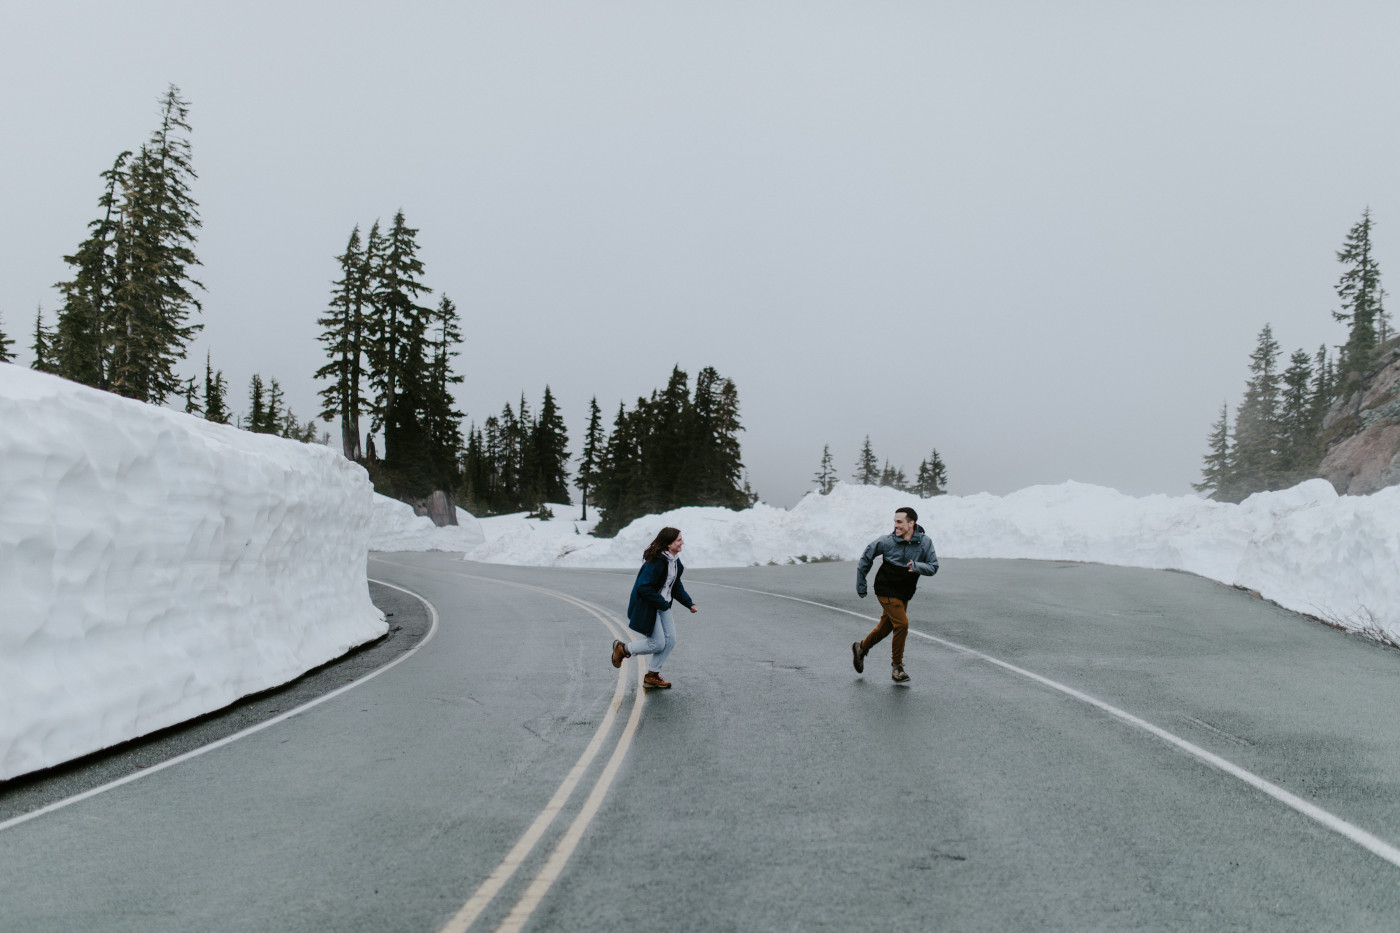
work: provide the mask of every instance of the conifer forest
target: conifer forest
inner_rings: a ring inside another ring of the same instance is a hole
[[[1331,352],[1325,344],[1312,353],[1300,348],[1290,354],[1286,366],[1281,364],[1282,349],[1269,324],[1262,326],[1249,362],[1245,391],[1231,421],[1228,403],[1224,401],[1209,433],[1200,482],[1192,487],[1218,501],[1237,502],[1256,492],[1284,489],[1317,475],[1330,437],[1347,427],[1346,421],[1328,426],[1323,419],[1339,402],[1357,397],[1382,353],[1398,342],[1383,304],[1385,295],[1372,243],[1374,221],[1368,208],[1349,231],[1336,257],[1343,270],[1334,288],[1339,307],[1331,312],[1334,320],[1345,326],[1345,341]]]
[[[322,387],[320,420],[338,425],[344,456],[364,465],[379,492],[412,502],[440,489],[476,515],[528,512],[550,518],[548,504],[571,504],[576,490],[584,519],[592,506],[600,520],[596,534],[611,535],[636,517],[685,505],[743,508],[756,500],[744,476],[738,389],[711,366],[699,371],[693,387],[678,365],[666,386],[619,408],[609,428],[594,397],[576,471],[570,473],[570,440],[559,401],[546,384],[537,408],[523,395],[480,423],[464,426],[451,390],[464,379],[453,367],[463,340],[462,322],[453,299],[428,287],[418,236],[400,209],[389,222],[353,227],[336,259],[339,271],[318,320],[324,362],[313,374]],[[330,441],[314,419],[303,422],[287,405],[278,378],[255,372],[247,388],[245,413],[235,415],[229,383],[208,353],[202,379],[178,371],[199,328],[201,284],[195,277],[200,220],[190,139],[189,104],[172,84],[160,101],[160,119],[149,139],[136,150],[120,152],[104,171],[94,219],[73,254],[63,257],[73,276],[55,286],[63,299],[52,326],[37,311],[32,340],[33,368],[154,405],[183,402],[183,411],[207,420],[311,443]],[[0,362],[13,360],[13,342],[0,321]]]
[[[95,210],[72,253],[63,257],[70,275],[54,285],[61,299],[52,324],[38,310],[31,335],[33,368],[149,404],[174,406],[212,421],[310,443],[329,443],[317,420],[337,424],[344,456],[365,466],[378,492],[411,501],[441,489],[475,515],[529,512],[548,518],[548,504],[577,504],[581,518],[600,518],[595,534],[612,535],[636,517],[691,505],[741,509],[756,501],[743,465],[739,392],[734,382],[708,365],[691,376],[677,364],[665,385],[607,412],[592,397],[575,455],[561,401],[546,383],[538,399],[512,395],[497,413],[467,424],[454,399],[464,328],[455,301],[429,287],[416,230],[400,209],[390,220],[352,228],[335,256],[338,272],[317,315],[322,353],[316,371],[321,409],[305,421],[289,408],[275,375],[255,372],[235,413],[235,394],[209,352],[201,375],[181,373],[202,312],[197,246],[202,223],[196,198],[189,104],[173,84],[159,97],[156,123],[145,141],[116,154],[97,174]],[[1337,404],[1358,394],[1380,357],[1395,344],[1373,245],[1374,220],[1368,207],[1348,232],[1335,257],[1341,266],[1332,318],[1345,329],[1340,344],[1285,352],[1268,323],[1259,332],[1242,398],[1232,409],[1223,401],[1208,435],[1198,493],[1234,503],[1257,491],[1283,489],[1316,475],[1330,438],[1323,420]],[[948,468],[935,447],[913,473],[877,457],[867,435],[847,480],[928,497],[947,492]],[[828,494],[842,477],[827,445],[811,482],[818,493]],[[0,319],[0,361],[13,361],[16,336]]]

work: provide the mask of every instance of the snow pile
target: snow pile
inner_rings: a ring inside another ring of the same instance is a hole
[[[744,512],[690,507],[636,520],[611,540],[590,539],[579,523],[526,521],[522,516],[481,519],[487,541],[465,554],[471,560],[511,564],[624,568],[636,566],[647,543],[665,524],[680,528],[686,540],[685,561],[692,568],[799,562],[816,558],[856,559],[870,540],[891,530],[893,510],[903,505],[915,506],[941,557],[1075,560],[1158,569],[1179,569],[1256,591],[1286,607],[1383,638],[1400,638],[1400,486],[1365,497],[1339,497],[1325,480],[1310,480],[1289,490],[1255,495],[1236,505],[1183,496],[1132,497],[1107,488],[1077,483],[1033,487],[1002,497],[986,494],[921,499],[885,488],[839,484],[829,496],[808,495],[789,512],[760,504]]]
[[[411,505],[376,493],[373,498],[369,537],[369,548],[376,551],[423,551],[434,550],[456,552],[471,550],[485,541],[485,535],[476,518],[461,508],[456,509],[458,525],[437,527],[429,517],[416,515]]]
[[[214,710],[248,694],[281,684],[385,632],[384,618],[370,601],[365,573],[372,494],[365,472],[330,449],[253,434],[128,400],[11,365],[0,364],[0,708],[0,780],[44,768]]]

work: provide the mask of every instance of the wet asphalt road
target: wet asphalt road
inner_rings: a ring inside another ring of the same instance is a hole
[[[862,676],[851,670],[849,644],[869,630],[879,604],[854,597],[850,563],[686,572],[701,613],[679,616],[679,644],[665,671],[675,688],[646,694],[633,736],[622,738],[636,688],[605,661],[611,636],[602,618],[624,609],[632,574],[497,567],[464,563],[444,554],[374,555],[369,575],[424,596],[438,620],[402,592],[378,589],[405,629],[379,647],[381,664],[419,643],[420,650],[380,676],[326,669],[304,695],[364,681],[319,705],[194,758],[0,831],[0,931],[117,930],[437,931],[447,925],[527,830],[597,735],[606,740],[554,822],[470,928],[496,929],[576,824],[575,849],[524,920],[530,930],[1393,930],[1400,927],[1400,867],[1180,748],[1060,689],[1077,691],[1146,721],[1384,841],[1400,843],[1400,655],[1190,575],[1054,562],[948,561],[913,602],[907,659],[910,686],[889,682],[888,641],[874,650]],[[0,823],[114,774],[129,773],[208,737],[164,735],[173,747],[141,746],[18,786],[0,785]],[[267,696],[265,709],[236,713],[250,722],[289,710],[295,697]],[[591,788],[601,801],[590,820],[580,816]],[[196,728],[234,731],[213,716]],[[1033,681],[990,658],[1046,678]]]

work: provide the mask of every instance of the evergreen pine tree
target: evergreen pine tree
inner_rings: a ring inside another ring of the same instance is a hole
[[[525,510],[524,488],[526,481],[522,474],[523,461],[521,449],[522,425],[510,403],[506,403],[496,423],[498,427],[495,449],[495,458],[498,483],[499,507],[506,511],[513,512]]]
[[[32,346],[31,347],[34,356],[34,361],[31,365],[31,369],[42,372],[54,374],[59,373],[59,364],[54,355],[52,347],[54,339],[53,332],[44,325],[42,306],[37,307]]]
[[[457,348],[463,337],[455,305],[448,296],[443,295],[434,314],[435,327],[423,408],[421,416],[426,431],[431,483],[434,489],[449,490],[457,485],[459,478],[458,462],[463,446],[461,427],[462,412],[456,410],[452,387],[463,382],[463,377],[454,372],[451,360],[459,354]]]
[[[868,435],[867,434],[860,452],[853,477],[856,483],[863,485],[875,485],[879,483],[881,476],[878,460],[875,455]]]
[[[309,444],[322,442],[328,439],[328,435],[323,436],[319,434],[314,417],[303,424],[289,406],[275,425],[272,432],[282,437]]]
[[[1380,272],[1371,243],[1372,220],[1368,206],[1360,220],[1351,229],[1337,258],[1346,268],[1335,288],[1342,310],[1333,312],[1334,319],[1349,324],[1348,340],[1341,348],[1337,376],[1341,394],[1347,395],[1359,388],[1361,381],[1374,364],[1378,345],[1377,328],[1384,315]]]
[[[1311,359],[1306,351],[1299,349],[1292,354],[1289,366],[1283,374],[1280,405],[1279,458],[1279,487],[1286,488],[1314,475],[1321,458],[1320,425],[1311,396],[1313,375]]]
[[[284,393],[277,379],[272,377],[268,383],[266,406],[261,424],[253,428],[260,433],[279,434],[286,414],[284,407]]]
[[[124,267],[118,262],[119,248],[124,229],[118,207],[118,191],[127,188],[126,164],[132,153],[124,150],[115,160],[113,166],[102,174],[105,183],[99,206],[101,216],[89,223],[91,234],[65,262],[74,269],[74,279],[56,284],[65,301],[58,320],[59,345],[57,355],[61,374],[70,379],[100,389],[109,389],[115,297]]]
[[[1196,491],[1209,494],[1211,498],[1222,501],[1239,501],[1235,496],[1235,475],[1228,418],[1228,404],[1222,403],[1220,417],[1213,426],[1208,439],[1208,450],[1203,459],[1202,482],[1192,484]]]
[[[595,501],[602,516],[593,533],[606,538],[613,535],[635,518],[648,513],[645,503],[653,498],[653,492],[645,487],[644,461],[641,452],[648,439],[649,423],[646,417],[647,401],[639,397],[636,412],[629,413],[621,403],[607,442],[595,489]]]
[[[200,327],[187,323],[191,311],[202,308],[190,289],[204,287],[190,277],[190,267],[200,264],[193,250],[200,222],[190,186],[195,179],[189,142],[188,107],[173,84],[162,101],[160,125],[139,152],[126,175],[122,203],[123,242],[118,245],[118,262],[126,265],[115,294],[110,388],[124,396],[159,404],[184,386],[173,370]]]
[[[4,334],[3,327],[0,327],[0,362],[13,362],[14,356],[11,349],[13,341]],[[0,326],[4,323],[0,318]]]
[[[536,420],[532,414],[523,390],[519,402],[513,446],[517,459],[516,474],[518,478],[519,502],[522,507],[534,513],[544,504],[542,469],[536,455],[535,438]]]
[[[506,471],[509,465],[509,459],[504,449],[505,432],[501,428],[499,417],[493,415],[486,418],[482,431],[483,466],[482,471],[486,481],[481,496],[486,500],[490,513],[498,513],[512,510],[508,502],[509,492],[506,488]]]
[[[191,376],[186,382],[184,394],[185,400],[184,413],[194,415],[202,415],[203,411],[199,403],[199,396],[195,378]]]
[[[588,426],[585,433],[579,468],[575,482],[581,493],[581,521],[587,521],[587,506],[590,492],[597,482],[606,438],[601,427],[601,412],[595,396],[590,399]]]
[[[718,389],[714,418],[710,424],[709,443],[711,452],[705,491],[707,500],[699,503],[734,509],[742,509],[751,506],[757,499],[746,479],[739,433],[744,430],[740,422],[737,386],[729,378],[721,378],[716,375]]]
[[[927,459],[921,461],[913,491],[918,495],[926,498],[946,494],[947,480],[946,466],[939,453],[935,447]]]
[[[1280,415],[1280,376],[1277,370],[1277,360],[1280,349],[1272,334],[1272,328],[1266,324],[1259,336],[1256,348],[1251,355],[1250,378],[1243,401],[1237,409],[1232,460],[1241,498],[1258,491],[1280,488],[1281,474],[1279,453],[1281,444]]]
[[[1333,363],[1328,356],[1326,344],[1320,346],[1313,358],[1313,377],[1310,400],[1312,410],[1311,415],[1313,422],[1321,433],[1324,418],[1335,397],[1335,379]],[[1320,435],[1316,442],[1321,450],[1322,441]]]
[[[231,416],[226,403],[227,383],[221,370],[216,373],[212,369],[211,357],[207,353],[206,363],[205,390],[204,388],[205,406],[204,417],[209,421],[222,424],[229,424]]]
[[[667,511],[694,497],[699,483],[699,471],[690,461],[702,452],[695,446],[698,440],[693,423],[688,374],[675,365],[665,388],[659,393],[653,393],[645,416],[650,421],[649,444],[643,463],[646,477],[644,487],[648,494],[644,512],[659,513]]]
[[[548,503],[571,504],[568,479],[569,440],[566,427],[556,401],[548,385],[546,385],[539,416],[533,428],[534,457],[540,480],[542,502]]]
[[[462,460],[462,468],[457,497],[467,510],[475,515],[488,514],[487,495],[488,484],[482,434],[474,421],[468,429]]]
[[[250,379],[249,392],[249,414],[246,420],[241,426],[244,430],[256,433],[261,432],[266,420],[265,392],[262,378],[259,373],[254,373]]]
[[[377,392],[373,405],[374,427],[384,429],[384,460],[386,467],[398,473],[404,492],[416,496],[431,491],[431,481],[421,473],[428,456],[427,432],[421,416],[429,368],[427,331],[434,312],[417,301],[432,290],[420,281],[425,267],[417,257],[417,229],[408,227],[401,209],[395,216],[389,233],[377,244],[377,223],[372,230],[367,254],[372,279],[373,335],[368,345],[371,374],[370,382]]]
[[[361,245],[360,230],[356,224],[343,254],[337,257],[342,277],[334,281],[329,313],[317,320],[323,329],[320,339],[331,361],[315,372],[315,379],[331,379],[331,384],[318,392],[323,401],[321,417],[328,422],[339,417],[343,452],[346,458],[358,462],[362,460],[360,416],[371,410],[363,394],[366,348],[370,330],[368,257]]]
[[[824,445],[823,453],[818,471],[813,478],[817,486],[817,491],[822,495],[827,495],[831,493],[837,481],[833,459],[828,445]]]

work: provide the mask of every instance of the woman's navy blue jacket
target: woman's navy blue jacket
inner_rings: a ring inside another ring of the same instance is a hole
[[[629,627],[640,634],[650,636],[653,631],[658,611],[669,610],[673,604],[662,599],[660,591],[665,584],[668,570],[668,560],[663,554],[651,561],[644,563],[640,569],[630,596],[628,611]],[[684,570],[683,564],[677,558],[677,575],[672,587],[672,597],[688,609],[693,603],[680,581]]]

